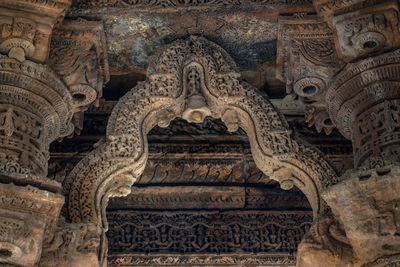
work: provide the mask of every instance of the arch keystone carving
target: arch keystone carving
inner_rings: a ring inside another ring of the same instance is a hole
[[[147,133],[156,125],[166,127],[174,117],[182,117],[190,121],[200,122],[207,116],[221,118],[231,132],[241,127],[248,135],[254,160],[261,171],[282,183],[283,189],[295,185],[309,198],[315,216],[326,212],[326,206],[320,197],[321,192],[329,185],[337,182],[337,173],[319,152],[293,137],[283,116],[274,108],[272,104],[253,87],[240,79],[240,75],[233,60],[221,47],[201,37],[191,37],[185,40],[178,40],[156,52],[148,68],[146,81],[139,84],[119,100],[111,115],[107,126],[106,139],[91,153],[78,164],[67,178],[64,187],[67,203],[66,215],[72,222],[90,222],[98,224],[107,232],[107,223],[105,217],[105,210],[109,197],[129,194],[131,186],[143,171],[148,155]],[[104,261],[105,251],[100,256]],[[105,241],[103,233],[103,249]]]

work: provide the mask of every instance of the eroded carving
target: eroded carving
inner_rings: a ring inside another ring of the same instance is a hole
[[[50,38],[54,25],[63,18],[72,1],[68,0],[40,1],[24,0],[5,0],[0,3],[0,27],[1,31],[0,36],[0,52],[7,54],[11,57],[22,63],[26,58],[43,63],[47,59],[49,48]]]
[[[42,244],[51,238],[55,228],[60,210],[64,202],[63,196],[29,186],[24,187],[11,184],[0,184],[0,249],[2,253],[0,253],[0,264],[6,263],[27,266],[32,266],[39,260]]]
[[[99,267],[98,256],[97,258],[100,242],[101,232],[97,225],[88,223],[66,223],[61,220],[61,221],[55,230],[55,235],[43,248],[42,256],[38,266],[49,267],[65,266],[76,267]]]
[[[375,169],[368,172],[356,171],[349,171],[344,175],[345,180],[338,184],[329,188],[324,197],[342,224],[355,254],[362,263],[372,262],[378,258],[387,256],[397,254],[400,248],[400,242],[398,220],[400,213],[398,205],[399,201],[398,197],[400,169],[398,165]]]
[[[148,147],[146,135],[158,122],[158,114],[162,111],[167,111],[175,116],[179,116],[185,111],[187,91],[181,82],[183,70],[194,63],[203,68],[205,80],[201,92],[213,117],[219,118],[228,110],[235,110],[238,124],[249,136],[253,158],[256,165],[266,174],[277,180],[281,179],[273,174],[287,168],[291,175],[284,178],[290,180],[306,194],[316,215],[325,211],[325,207],[319,196],[322,189],[337,181],[337,175],[328,162],[316,151],[293,138],[283,117],[271,104],[252,87],[241,80],[233,61],[226,52],[213,43],[198,37],[192,37],[186,40],[179,40],[160,50],[154,55],[147,72],[148,79],[126,94],[115,107],[108,122],[106,138],[97,149],[84,158],[74,169],[67,178],[64,184],[64,191],[68,198],[67,215],[74,222],[92,222],[100,225],[107,232],[107,223],[105,217],[105,209],[109,197],[125,195],[129,192],[131,185],[143,171],[148,155]],[[105,251],[100,256],[104,262]]]
[[[48,63],[63,80],[68,87],[72,95],[75,111],[83,111],[93,102],[97,103],[102,94],[103,85],[109,80],[107,52],[105,42],[104,30],[101,22],[81,20],[64,20],[62,24],[54,30],[51,40],[51,49]]]
[[[301,17],[301,19],[294,17],[288,18],[281,18],[279,21],[278,54],[277,62],[278,66],[277,73],[277,77],[286,83],[286,89],[287,93],[297,95],[304,104],[304,110],[309,126],[315,125],[318,132],[324,131],[329,135],[335,127],[330,120],[326,109],[324,96],[329,85],[331,78],[342,64],[336,54],[332,30],[328,27],[327,23],[322,21],[315,17]]]
[[[297,267],[310,266],[321,267],[325,266],[340,267],[345,266],[350,267],[361,266],[355,257],[351,246],[342,226],[334,216],[333,214],[329,213],[315,219],[310,229],[305,235],[299,245],[297,255]]]

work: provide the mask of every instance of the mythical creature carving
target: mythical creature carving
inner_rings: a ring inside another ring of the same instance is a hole
[[[64,81],[68,87],[74,99],[74,104],[76,111],[83,110],[90,104],[96,101],[101,97],[103,85],[107,83],[109,79],[107,53],[103,26],[101,22],[81,20],[64,20],[62,24],[53,31],[51,42],[51,49],[48,63]]]
[[[147,133],[156,125],[167,126],[169,120],[182,115],[187,110],[188,86],[184,86],[185,77],[181,75],[187,67],[193,66],[204,73],[204,83],[196,83],[195,89],[200,91],[212,117],[221,118],[228,110],[231,114],[223,118],[235,129],[239,125],[249,137],[253,157],[257,166],[268,176],[286,184],[291,183],[303,191],[309,200],[315,215],[324,213],[326,207],[320,198],[321,191],[328,186],[337,182],[337,174],[319,152],[292,137],[285,120],[269,101],[248,84],[240,80],[240,76],[233,61],[225,51],[215,44],[199,37],[192,37],[186,40],[178,40],[156,52],[149,65],[146,81],[139,84],[122,98],[115,107],[108,122],[106,138],[98,147],[78,164],[64,182],[64,192],[67,198],[67,217],[74,222],[90,222],[95,223],[107,231],[108,227],[105,215],[105,210],[109,197],[125,195],[129,193],[132,184],[144,170],[148,155]],[[106,251],[103,250],[99,258],[104,262]]]

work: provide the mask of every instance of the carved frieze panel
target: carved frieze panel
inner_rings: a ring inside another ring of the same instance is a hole
[[[98,104],[98,100],[102,95],[102,90],[104,85],[109,79],[108,62],[104,32],[102,22],[92,21],[88,21],[81,19],[76,20],[66,20],[54,30],[51,40],[51,48],[48,63],[57,73],[63,80],[68,87],[72,95],[74,107],[76,112],[85,110],[90,103],[95,102]]]
[[[282,253],[289,254],[295,252],[302,237],[309,229],[312,219],[310,212],[300,212],[242,211],[212,212],[213,211],[185,212],[120,211],[108,212],[109,230],[107,234],[109,239],[109,252],[111,257],[122,254],[139,255],[147,253],[156,254],[209,254],[267,254]]]
[[[221,254],[217,256],[199,255],[191,256],[179,255],[165,255],[161,256],[143,255],[110,255],[108,258],[108,265],[113,267],[128,266],[183,266],[181,267],[190,266],[222,266],[226,267],[237,266],[283,266],[292,267],[296,266],[296,258],[294,255],[282,254],[274,254],[272,255],[242,254]]]
[[[316,17],[309,16],[300,18],[295,17],[289,18],[280,17],[279,26],[277,67],[277,77],[286,83],[286,90],[288,94],[296,94],[304,104],[304,112],[309,126],[315,125],[318,132],[324,130],[326,134],[330,134],[334,128],[325,107],[325,94],[330,82],[331,77],[339,69],[341,64],[336,54],[333,33],[326,22],[320,20]]]
[[[72,1],[68,0],[40,1],[26,0],[5,0],[0,2],[0,52],[7,54],[12,58],[14,58],[21,62],[27,58],[35,61],[42,62],[46,61],[49,50],[50,39],[53,27],[57,22],[61,21],[70,5]]]
[[[92,9],[104,7],[136,8],[143,9],[173,8],[184,8],[186,9],[195,7],[200,8],[232,7],[239,6],[243,7],[264,6],[278,8],[284,8],[302,5],[312,6],[312,1],[306,0],[298,0],[289,2],[281,0],[250,0],[241,1],[237,0],[231,1],[219,1],[215,0],[209,1],[202,0],[198,1],[187,1],[171,0],[167,1],[157,0],[148,1],[140,0],[136,1],[130,0],[82,0],[77,0],[72,4],[72,9]]]
[[[278,209],[282,210],[287,209],[310,209],[309,203],[304,195],[297,190],[293,190],[285,192],[275,184],[268,187],[259,186],[259,187],[241,186],[214,186],[198,185],[184,186],[178,185],[140,186],[133,186],[131,192],[128,196],[124,197],[111,198],[107,210],[129,209],[158,209],[163,210],[180,209],[184,210],[191,209],[216,209],[220,210],[235,209]]]

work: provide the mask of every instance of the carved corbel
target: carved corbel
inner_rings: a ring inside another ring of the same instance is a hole
[[[38,266],[43,267],[57,267],[61,266],[66,267],[68,266],[73,267],[98,267],[99,264],[97,256],[99,251],[101,233],[101,229],[96,224],[90,223],[67,223],[61,218],[57,226],[54,237],[43,247],[42,256]]]
[[[103,26],[101,22],[81,20],[66,20],[54,30],[51,40],[51,48],[48,63],[62,79],[68,87],[73,98],[74,112],[85,111],[91,103],[98,104],[98,100],[102,95],[102,89],[109,79],[108,62],[104,31]]]
[[[349,62],[372,53],[382,52],[400,47],[399,16],[399,9],[397,1],[389,1],[385,3],[374,3],[374,1],[332,1],[324,1],[318,0],[313,2],[319,13],[331,27],[335,30],[336,36],[336,48],[341,58],[346,61]]]
[[[341,63],[336,56],[333,37],[333,33],[326,23],[314,17],[311,17],[299,20],[295,18],[287,19],[280,19],[279,23],[278,56],[277,62],[278,66],[277,77],[286,83],[287,93],[297,95],[305,105],[305,112],[309,126],[315,125],[319,133],[323,129],[326,134],[330,134],[334,128],[326,111],[324,96],[329,85],[331,78],[340,67]]]
[[[49,51],[49,47],[52,30],[56,23],[62,20],[72,1],[68,0],[40,1],[18,0],[5,0],[0,2],[0,52],[4,54],[8,54],[10,58],[13,58],[21,62],[28,59],[42,63],[46,61]]]

